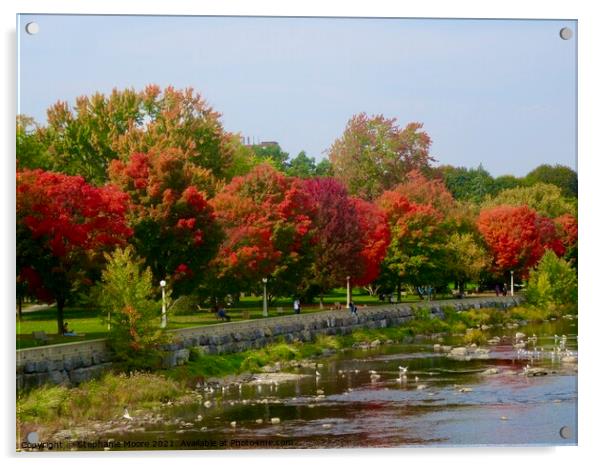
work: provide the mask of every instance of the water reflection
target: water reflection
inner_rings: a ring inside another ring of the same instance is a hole
[[[183,449],[197,441],[215,441],[216,448],[267,446],[258,441],[285,439],[289,441],[269,445],[285,448],[394,446],[407,445],[473,445],[576,444],[577,372],[576,364],[567,362],[553,355],[562,335],[566,335],[563,348],[576,357],[577,351],[576,321],[559,321],[528,325],[518,329],[490,328],[487,337],[499,337],[478,357],[449,358],[446,353],[434,349],[433,342],[385,346],[341,352],[323,361],[316,374],[316,367],[310,366],[297,369],[300,378],[285,381],[238,385],[203,395],[203,400],[212,400],[211,408],[204,408],[203,401],[171,408],[168,414],[169,423],[146,425],[137,437],[148,439],[164,438],[190,441],[176,446]],[[515,348],[517,331],[537,340],[527,341],[525,347]],[[563,439],[559,433],[563,426],[568,426],[573,434],[573,438]],[[440,344],[459,345],[459,338],[447,337]],[[540,373],[526,374],[525,367],[539,369]]]

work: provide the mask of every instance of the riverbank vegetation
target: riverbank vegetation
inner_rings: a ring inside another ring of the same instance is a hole
[[[432,318],[425,312],[417,312],[416,317],[402,326],[376,329],[359,329],[348,335],[325,336],[320,334],[313,342],[274,343],[260,349],[224,355],[208,355],[192,349],[189,362],[185,365],[154,373],[138,372],[116,374],[108,373],[99,379],[83,383],[77,387],[47,386],[33,389],[18,396],[17,409],[20,427],[25,430],[33,425],[50,431],[94,421],[104,421],[120,418],[125,406],[132,410],[151,409],[184,396],[199,383],[206,383],[212,380],[260,372],[269,367],[277,364],[284,368],[289,364],[326,356],[338,351],[364,345],[408,342],[415,338],[446,334],[457,335],[459,344],[486,343],[486,330],[495,326],[510,326],[528,322],[541,322],[576,313],[576,306],[567,305],[550,306],[541,308],[526,305],[505,310],[495,309],[473,309],[459,312],[450,308],[444,308],[445,319]]]

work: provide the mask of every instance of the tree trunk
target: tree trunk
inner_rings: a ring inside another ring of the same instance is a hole
[[[23,298],[22,296],[18,296],[17,299],[17,317],[19,322],[23,321],[22,320],[22,310]]]
[[[64,321],[64,312],[65,299],[63,298],[58,298],[56,302],[57,304],[57,316],[58,332],[58,336],[63,335]]]
[[[398,282],[396,286],[397,302],[398,303],[402,302],[401,301],[401,283]]]
[[[460,281],[459,284],[459,291],[460,297],[464,297],[464,290],[465,286],[463,281]]]

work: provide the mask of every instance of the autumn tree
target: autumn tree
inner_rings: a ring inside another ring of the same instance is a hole
[[[383,191],[392,189],[405,180],[406,174],[413,170],[425,170],[434,159],[429,154],[431,140],[427,133],[423,131],[421,123],[410,123],[403,129],[396,124],[396,119],[388,119],[381,115],[369,117],[364,113],[360,113],[349,120],[342,136],[333,143],[329,150],[329,158],[332,164],[334,177],[340,180],[351,194],[370,200],[377,198]]]
[[[212,264],[215,280],[208,282],[212,295],[237,294],[241,291],[256,291],[261,285],[261,279],[268,278],[270,295],[280,296],[294,294],[312,259],[313,230],[311,218],[313,207],[311,200],[303,191],[299,181],[284,175],[269,164],[263,164],[256,167],[244,177],[235,177],[211,202],[219,223],[226,235]]]
[[[17,172],[17,258],[18,280],[27,284],[32,293],[42,300],[49,302],[56,301],[58,334],[63,332],[63,312],[66,302],[79,287],[90,285],[97,276],[104,261],[103,253],[123,244],[132,232],[125,221],[128,207],[128,196],[111,185],[99,188],[87,184],[82,177],[44,171],[37,169]]]
[[[174,296],[193,291],[203,279],[209,262],[214,256],[221,240],[221,233],[215,221],[215,215],[205,192],[212,183],[210,170],[201,168],[183,155],[179,150],[167,150],[162,152],[134,153],[127,161],[113,160],[109,170],[110,180],[131,196],[132,210],[129,218],[134,234],[131,240],[139,256],[143,257],[156,278],[167,279]]]
[[[458,214],[456,204],[451,194],[446,188],[442,180],[436,179],[430,180],[418,172],[414,171],[408,174],[407,181],[399,185],[393,190],[385,191],[376,202],[384,211],[388,220],[391,232],[391,244],[383,264],[383,276],[392,283],[385,284],[387,288],[396,288],[399,297],[402,283],[416,287],[424,285],[440,286],[446,283],[451,277],[446,265],[448,242],[449,236],[463,225],[462,217]]]
[[[370,284],[376,280],[380,273],[381,264],[386,255],[391,239],[391,235],[385,212],[375,204],[364,200],[360,198],[350,198],[357,213],[362,241],[362,247],[359,259],[361,263],[360,269],[362,273],[351,280],[353,284],[359,286],[365,286]]]
[[[314,259],[303,283],[308,297],[320,295],[320,306],[323,307],[323,295],[334,287],[345,285],[347,275],[359,281],[367,271],[363,269],[364,265],[362,254],[365,248],[370,248],[369,241],[365,242],[361,228],[360,217],[355,203],[349,196],[347,191],[341,183],[331,178],[310,178],[302,181],[301,188],[310,198],[315,208],[311,219],[316,232],[316,238],[314,248]],[[378,224],[378,219],[370,219],[367,215],[364,222]]]
[[[554,219],[560,239],[565,249],[565,254],[564,256],[573,267],[577,268],[578,252],[578,223],[576,218],[570,214],[564,214]]]
[[[78,97],[73,106],[61,100],[49,108],[47,114],[48,123],[35,132],[36,139],[48,150],[53,170],[83,176],[90,182],[101,184],[107,180],[107,169],[111,160],[121,159],[126,163],[132,153],[179,149],[184,156],[193,163],[210,171],[213,176],[219,179],[224,177],[232,161],[232,154],[238,137],[225,132],[219,119],[220,115],[211,108],[202,97],[191,89],[177,90],[169,86],[162,91],[158,86],[152,85],[139,92],[132,89],[119,90],[115,89],[108,95],[97,93],[91,96]]]
[[[493,258],[492,268],[494,273],[502,274],[512,270],[520,277],[526,277],[529,268],[533,267],[547,250],[551,250],[561,257],[565,252],[565,248],[558,234],[556,226],[553,221],[547,217],[539,215],[535,210],[527,206],[516,206],[502,205],[482,210],[477,221],[478,228]]]

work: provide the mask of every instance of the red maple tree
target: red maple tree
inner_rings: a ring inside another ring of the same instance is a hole
[[[302,189],[310,198],[315,207],[312,216],[312,221],[317,233],[314,248],[314,259],[308,274],[304,282],[306,289],[314,289],[320,297],[320,305],[323,306],[323,295],[334,287],[345,285],[347,275],[353,280],[357,280],[364,275],[364,259],[362,255],[365,246],[360,221],[360,216],[354,202],[341,182],[332,178],[318,178],[302,180]]]
[[[204,191],[209,175],[208,171],[195,165],[178,149],[157,152],[132,154],[128,161],[112,160],[109,169],[110,180],[131,196],[132,206],[130,222],[134,230],[132,241],[140,257],[144,257],[154,276],[167,279],[174,296],[190,291],[201,282],[208,263],[215,255],[222,236],[215,222],[215,215]]]
[[[538,215],[536,211],[526,206],[514,206],[502,205],[481,211],[477,221],[477,226],[487,245],[493,257],[493,272],[503,273],[513,269],[520,276],[526,277],[529,269],[535,265],[543,255],[548,248],[560,256],[564,255],[565,247],[558,235],[554,221],[546,217]]]
[[[31,293],[48,303],[56,299],[58,332],[63,333],[63,307],[77,285],[90,285],[103,262],[103,252],[125,243],[132,231],[127,225],[126,214],[129,207],[128,196],[112,185],[97,187],[87,184],[82,176],[70,176],[38,169],[17,172],[17,266],[18,280],[27,284]]]
[[[379,276],[381,263],[386,255],[391,239],[391,235],[385,212],[373,203],[362,199],[353,197],[351,201],[358,215],[362,245],[360,256],[362,264],[360,269],[362,273],[358,277],[353,277],[352,284],[362,286],[372,283]]]
[[[216,212],[218,221],[225,233],[225,238],[213,263],[218,281],[212,285],[215,291],[222,289],[222,293],[258,288],[263,278],[268,278],[271,294],[293,294],[311,260],[311,246],[313,239],[311,215],[314,209],[310,199],[303,191],[299,181],[284,175],[268,164],[261,164],[244,176],[234,178],[211,202]]]

